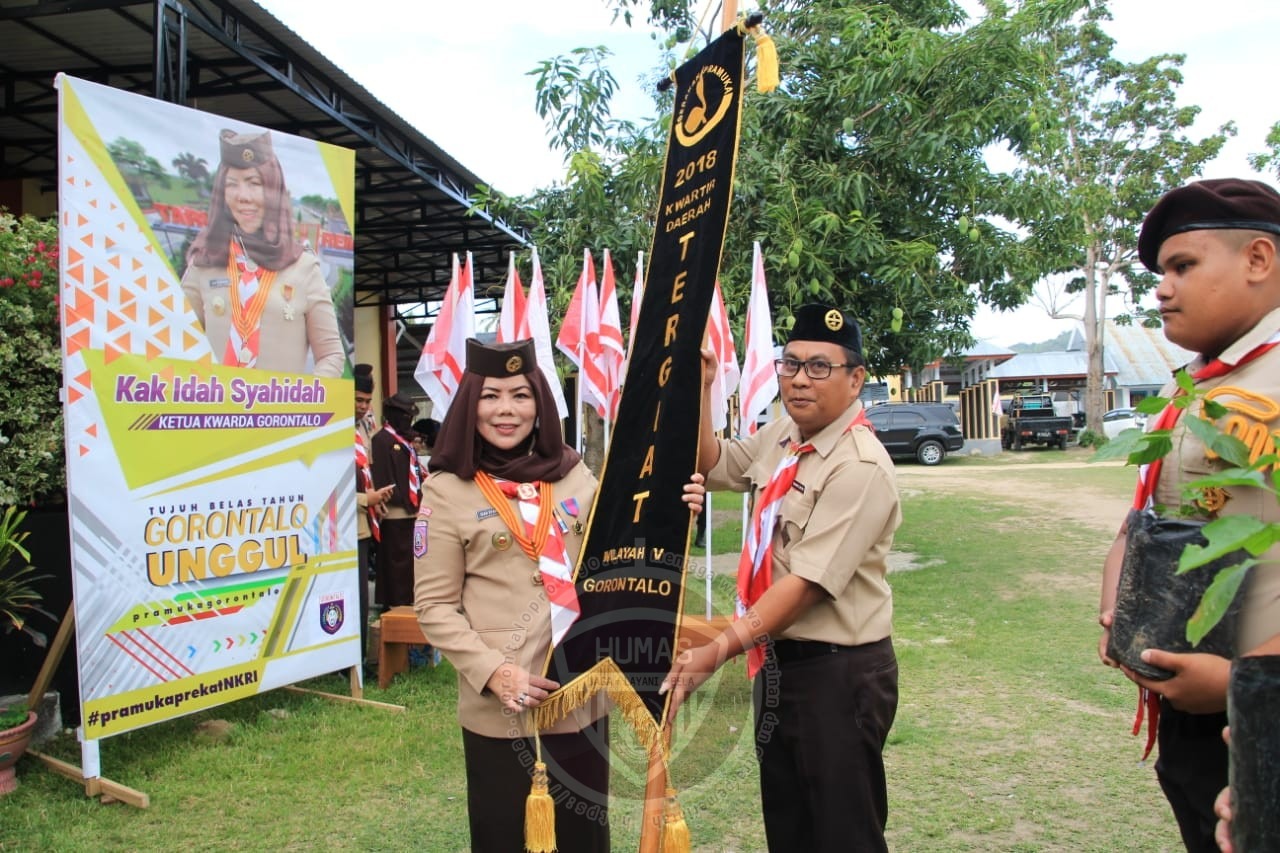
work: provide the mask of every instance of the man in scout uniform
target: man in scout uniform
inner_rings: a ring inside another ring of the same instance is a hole
[[[901,518],[893,464],[866,419],[859,397],[866,375],[858,325],[842,311],[827,305],[807,305],[797,311],[791,336],[775,366],[787,415],[741,440],[716,440],[705,416],[700,431],[699,470],[707,474],[707,490],[752,490],[755,502],[752,524],[738,570],[739,618],[712,642],[681,654],[661,689],[672,692],[671,712],[725,661],[747,650],[754,687],[756,739],[767,842],[772,851],[884,851],[887,796],[882,751],[897,705],[897,663],[890,638],[892,605],[885,560]],[[704,351],[704,413],[709,410],[715,358]]]
[[[384,427],[371,438],[373,479],[376,485],[394,487],[383,505],[383,513],[380,523],[381,532],[377,556],[377,576],[375,590],[377,601],[386,608],[413,604],[413,528],[420,501],[421,479],[416,454],[408,437],[417,406],[404,392],[397,392],[383,402]]]
[[[1230,410],[1217,426],[1249,444],[1253,457],[1275,452],[1274,438],[1280,430],[1280,192],[1253,180],[1219,179],[1193,183],[1166,193],[1149,212],[1138,240],[1142,264],[1161,277],[1156,293],[1167,339],[1199,355],[1186,367],[1200,391]],[[1137,685],[1159,696],[1157,777],[1172,807],[1188,851],[1215,851],[1213,799],[1227,781],[1227,750],[1222,741],[1230,661],[1215,655],[1146,650],[1142,660],[1175,674],[1162,682],[1124,671]],[[1154,426],[1173,429],[1171,454],[1156,465],[1144,467],[1134,507],[1183,505],[1182,484],[1226,467],[1223,459],[1210,459],[1203,444],[1186,427],[1186,419],[1202,416],[1199,402],[1184,413],[1167,411]],[[1245,590],[1236,653],[1248,652],[1280,631],[1280,569],[1275,548],[1250,571]],[[1257,488],[1235,486],[1204,493],[1196,504],[1201,516],[1209,519],[1234,514],[1250,515],[1272,522],[1280,520],[1280,509],[1274,497]],[[1098,653],[1106,665],[1117,666],[1106,654],[1127,530],[1123,524],[1105,560],[1099,619],[1103,631]],[[1172,381],[1160,393],[1168,398],[1179,392]]]
[[[355,435],[355,460],[357,489],[358,561],[362,662],[367,652],[368,609],[369,603],[368,579],[371,543],[380,537],[380,522],[383,504],[395,487],[387,484],[380,489],[374,486],[371,463],[371,440],[376,427],[371,411],[374,383],[371,365],[362,363],[354,365]]]

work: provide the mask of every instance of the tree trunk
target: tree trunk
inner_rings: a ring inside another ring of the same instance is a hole
[[[1105,379],[1103,331],[1106,317],[1106,297],[1109,287],[1110,269],[1099,272],[1097,268],[1099,257],[1096,245],[1088,247],[1084,271],[1085,281],[1085,306],[1084,321],[1087,364],[1085,403],[1086,423],[1088,428],[1096,433],[1102,434],[1102,418],[1105,411],[1104,383]]]

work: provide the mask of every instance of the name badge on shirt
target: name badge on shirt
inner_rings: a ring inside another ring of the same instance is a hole
[[[480,521],[497,516],[498,514],[497,509],[488,508],[479,510],[476,513],[476,519]]]
[[[798,481],[793,481],[791,488],[797,491],[803,495],[806,490],[806,486]]]
[[[221,288],[226,288],[230,286],[230,278],[218,278],[209,280],[208,286],[210,289]]]

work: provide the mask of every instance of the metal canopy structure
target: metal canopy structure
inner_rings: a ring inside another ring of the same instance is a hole
[[[250,0],[0,0],[0,179],[37,178],[50,191],[56,183],[57,96],[52,82],[58,72],[352,149],[356,152],[355,292],[357,305],[417,303],[439,300],[448,284],[451,254],[473,251],[477,282],[497,283],[505,277],[507,252],[527,242],[519,229],[482,213],[469,213],[480,179],[403,120],[272,15]]]

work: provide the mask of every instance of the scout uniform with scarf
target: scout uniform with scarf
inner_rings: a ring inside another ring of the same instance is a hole
[[[412,544],[414,519],[419,509],[421,484],[415,451],[406,436],[416,408],[412,400],[401,391],[384,400],[383,408],[384,427],[371,438],[373,480],[376,486],[394,485],[394,491],[384,505],[377,558],[376,599],[381,605],[388,608],[413,604],[413,555]]]
[[[553,642],[553,631],[562,634],[572,585],[555,589],[556,579],[548,574],[545,560],[535,560],[528,519],[540,515],[544,495],[551,499],[549,543],[561,542],[551,571],[572,570],[581,547],[585,524],[596,489],[596,479],[561,438],[553,396],[536,364],[532,341],[484,346],[473,339],[468,344],[466,371],[437,439],[414,534],[416,611],[425,636],[458,671],[458,713],[466,758],[472,851],[523,850],[525,799],[530,791],[530,774],[537,756],[530,713],[523,711],[524,693],[518,698],[518,713],[487,687],[501,666],[513,663],[532,675],[542,673]],[[542,733],[540,748],[550,776],[559,851],[609,851],[607,704],[597,699]],[[525,446],[503,453],[476,435],[477,407],[486,377],[506,378],[525,376],[535,399],[540,420]]]

